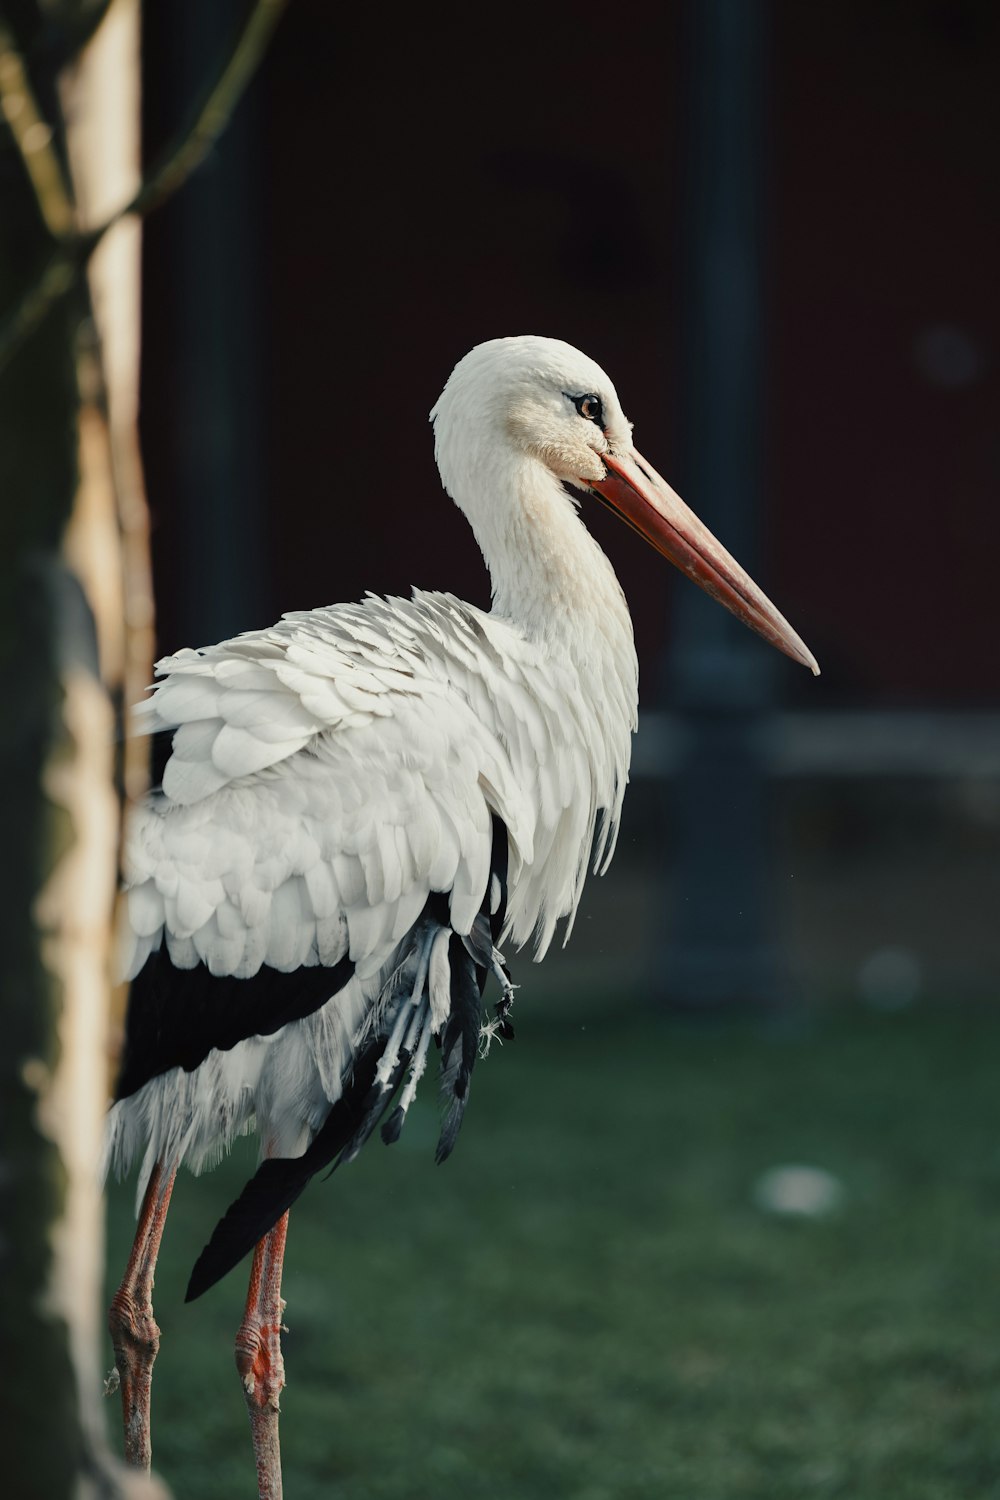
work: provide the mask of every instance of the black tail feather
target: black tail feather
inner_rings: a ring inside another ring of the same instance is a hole
[[[381,1138],[386,1145],[391,1145],[397,1142],[400,1136],[405,1119],[405,1113],[402,1106],[397,1106],[381,1126]]]
[[[411,1055],[403,1049],[384,1086],[376,1082],[376,1070],[389,1040],[386,1032],[373,1036],[357,1055],[343,1092],[307,1150],[298,1158],[267,1158],[216,1226],[191,1273],[185,1301],[194,1301],[237,1265],[289,1209],[315,1174],[329,1165],[331,1171],[353,1158],[383,1118],[382,1137],[388,1144],[398,1139],[405,1116],[400,1106],[389,1112],[410,1065]],[[493,950],[504,925],[507,902],[508,838],[504,823],[494,815],[490,886],[496,879],[499,892],[488,889],[482,910],[467,937],[453,934],[450,942],[451,1006],[443,1034],[435,1037],[441,1051],[441,1071],[446,1110],[434,1160],[445,1161],[455,1146],[468,1101],[472,1073],[479,1047],[482,996],[494,961]],[[435,893],[429,900],[424,916],[448,925],[447,896]],[[330,972],[335,982],[345,983],[353,968],[347,961]],[[501,1036],[514,1035],[510,1027],[503,1004],[498,1009]]]
[[[312,1173],[305,1165],[304,1158],[271,1158],[265,1160],[216,1226],[208,1243],[199,1256],[191,1273],[185,1297],[186,1302],[194,1301],[237,1265],[269,1231],[292,1205],[307,1185]]]
[[[194,1301],[237,1265],[293,1204],[313,1175],[339,1157],[367,1121],[374,1089],[375,1071],[387,1040],[384,1036],[373,1040],[357,1057],[351,1077],[308,1149],[299,1158],[269,1158],[263,1161],[253,1177],[216,1226],[192,1271],[185,1300]],[[387,1094],[369,1129],[392,1099]]]
[[[478,1052],[481,1018],[481,1000],[488,970],[477,965],[459,937],[453,936],[450,947],[451,985],[451,1008],[442,1043],[442,1079],[448,1106],[435,1154],[435,1161],[439,1164],[446,1160],[454,1148],[467,1105],[472,1072]]]
[[[489,920],[484,912],[479,911],[468,934],[461,936],[461,941],[467,953],[479,967],[489,971],[492,964],[493,944]]]
[[[508,891],[509,846],[506,826],[497,814],[492,815],[491,885],[493,877],[497,880],[499,888],[499,899],[496,909],[490,916],[490,924],[494,946],[498,944],[506,918]]]
[[[362,1116],[359,1124],[337,1156],[332,1170],[353,1160],[369,1138],[397,1095],[410,1062],[410,1054],[402,1049],[385,1085],[374,1083],[362,1106]]]

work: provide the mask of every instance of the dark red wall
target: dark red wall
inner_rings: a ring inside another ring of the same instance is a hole
[[[323,0],[293,0],[254,92],[263,252],[258,331],[264,386],[262,417],[246,433],[265,471],[266,572],[256,625],[279,612],[361,594],[443,586],[485,603],[485,579],[473,542],[437,486],[427,414],[454,361],[476,341],[500,334],[541,331],[576,343],[608,368],[635,423],[638,443],[669,477],[675,438],[683,234],[679,186],[686,142],[683,8],[675,4],[600,9],[509,5],[492,11],[335,7]],[[997,153],[1000,136],[1000,9],[990,3],[782,3],[771,10],[766,320],[769,505],[762,579],[825,664],[824,701],[987,702],[996,695],[993,574],[1000,545],[1000,422]],[[176,646],[174,597],[182,564],[171,504],[170,265],[164,218],[148,226],[145,417],[164,648]],[[632,605],[647,683],[665,642],[673,576],[625,530],[600,513],[589,519],[613,558]],[[148,58],[153,132],[156,112],[156,56]]]
[[[1000,8],[990,3],[869,4],[834,3],[779,6],[775,64],[775,401],[772,452],[779,519],[774,531],[781,590],[800,587],[808,624],[830,668],[858,692],[896,701],[995,701],[997,692],[997,561],[1000,545]]]

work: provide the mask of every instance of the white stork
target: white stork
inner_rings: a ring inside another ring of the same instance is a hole
[[[167,738],[163,779],[133,816],[127,846],[125,976],[132,981],[122,1066],[109,1126],[109,1161],[123,1173],[141,1156],[139,1221],[133,1252],[110,1313],[130,1461],[149,1466],[149,1384],[159,1336],[150,1301],[155,1260],[177,1168],[211,1166],[239,1133],[257,1130],[262,1165],[216,1228],[193,1271],[187,1297],[198,1296],[254,1249],[250,1289],[235,1348],[250,1413],[261,1496],[280,1495],[276,1409],[282,1384],[280,1279],[289,1208],[317,1170],[352,1159],[381,1120],[385,1141],[397,1139],[435,1042],[445,1109],[436,1159],[444,1160],[456,1142],[482,1037],[510,1031],[511,983],[499,946],[532,944],[541,959],[562,919],[569,934],[589,864],[603,873],[613,854],[637,714],[637,664],[628,609],[611,566],[580,520],[578,492],[595,494],[711,595],[788,656],[818,672],[814,658],[785,620],[632,444],[631,429],[607,374],[567,343],[522,336],[482,343],[458,363],[431,415],[442,482],[471,525],[491,575],[493,608],[487,613],[448,594],[415,592],[410,600],[377,597],[285,616],[278,624],[199,651],[184,650],[158,663],[156,687],[138,710],[143,730]],[[482,995],[492,973],[501,993],[494,1015],[483,1021]]]

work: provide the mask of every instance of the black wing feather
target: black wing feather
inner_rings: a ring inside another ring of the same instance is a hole
[[[307,1150],[298,1158],[267,1158],[217,1225],[192,1272],[185,1300],[195,1300],[232,1269],[282,1217],[316,1173],[332,1163],[332,1170],[355,1156],[391,1105],[409,1066],[409,1054],[402,1052],[385,1087],[376,1083],[376,1071],[389,1039],[384,1028],[357,1053],[343,1091]],[[490,878],[482,907],[469,936],[453,934],[449,947],[451,1005],[441,1044],[442,1081],[447,1098],[447,1109],[434,1160],[442,1163],[454,1149],[468,1100],[471,1075],[478,1052],[483,992],[492,966],[493,949],[504,924],[507,901],[508,836],[504,823],[494,814]],[[448,905],[445,893],[432,893],[421,919],[448,926]],[[398,1107],[388,1117],[381,1132],[388,1143],[398,1138],[403,1116]],[[177,1036],[172,1047],[190,1056],[198,1049]],[[501,892],[495,911],[490,909],[494,876]],[[248,980],[234,981],[241,1007]],[[278,976],[279,980],[311,977],[315,970],[299,970],[297,976]],[[343,969],[340,964],[324,973],[331,979]],[[145,1007],[147,1017],[160,1015],[155,1006]],[[341,985],[349,978],[354,966],[343,974]],[[306,1014],[315,1006],[307,1005],[298,1014]],[[278,1029],[281,1021],[260,1031]]]
[[[354,971],[354,963],[346,957],[331,967],[312,966],[285,973],[264,965],[253,977],[213,976],[202,962],[188,970],[174,967],[165,944],[151,955],[130,988],[123,1057],[115,1094],[116,1100],[130,1096],[152,1078],[179,1066],[191,1072],[215,1049],[227,1050],[252,1035],[270,1035],[289,1022],[310,1015],[347,984]]]
[[[458,937],[453,935],[450,946],[451,992],[451,1008],[442,1043],[442,1081],[448,1106],[435,1153],[435,1161],[439,1164],[446,1160],[454,1148],[467,1105],[472,1072],[478,1052],[481,1017],[481,1001],[488,971],[477,966]]]
[[[505,922],[508,898],[508,876],[509,856],[508,833],[505,825],[498,815],[492,814],[491,884],[495,877],[499,885],[500,896],[497,909],[490,914],[490,926],[494,945],[498,943]]]

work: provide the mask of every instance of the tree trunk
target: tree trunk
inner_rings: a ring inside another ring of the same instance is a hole
[[[97,1166],[107,1098],[111,945],[125,779],[134,792],[143,772],[116,753],[122,704],[147,677],[152,620],[137,438],[138,225],[132,222],[109,233],[80,284],[58,300],[0,374],[0,670],[4,708],[0,739],[4,840],[0,866],[4,1039],[0,1055],[0,1285],[0,1341],[6,1374],[1,1424],[5,1492],[24,1500],[162,1494],[161,1486],[128,1474],[109,1456],[101,1400],[103,1217]],[[0,142],[0,311],[12,309],[62,236],[89,227],[133,192],[138,179],[138,0],[116,0],[108,7],[78,0],[73,4],[8,7],[12,20],[0,23],[0,95],[11,134]]]

